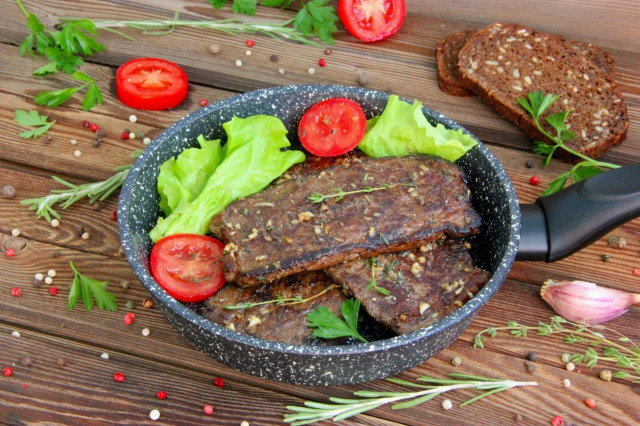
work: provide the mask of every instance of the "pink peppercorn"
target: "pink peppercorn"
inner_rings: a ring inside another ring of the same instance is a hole
[[[212,415],[214,411],[214,408],[210,405],[206,404],[203,408],[204,413],[208,415]]]
[[[596,402],[594,399],[590,398],[586,398],[584,401],[585,405],[590,408],[593,409],[597,408],[596,407]]]
[[[91,124],[88,120],[84,120],[83,119],[82,124],[84,128],[88,128],[92,125]]]
[[[557,415],[551,419],[551,422],[552,426],[561,426],[564,422],[563,418],[561,416]]]
[[[200,105],[204,107],[204,106],[208,105],[208,101],[205,99],[201,99],[200,101]]]
[[[9,377],[13,374],[13,369],[10,367],[5,367],[3,370],[3,372],[4,376]]]
[[[114,377],[114,381],[119,382],[123,382],[125,381],[125,377],[123,373],[118,372],[116,373],[115,373],[113,377]]]
[[[165,391],[158,391],[156,394],[157,398],[162,400],[166,398],[167,396],[167,392]]]
[[[540,178],[539,177],[534,175],[535,176],[531,176],[530,181],[529,181],[531,185],[537,186],[540,182]]]
[[[320,67],[324,67],[326,66],[326,62],[324,58],[320,58],[318,62],[318,64]]]
[[[50,287],[49,288],[49,293],[52,295],[57,295],[58,293],[58,291],[57,287],[53,286],[52,286]]]
[[[640,276],[640,268],[637,268],[633,270],[632,273],[635,276]]]
[[[131,313],[127,313],[124,317],[124,320],[123,320],[126,325],[128,325],[132,324],[135,318],[135,314],[130,312]]]
[[[121,139],[124,140],[128,140],[129,138],[130,132],[124,131],[121,134]]]
[[[220,388],[223,388],[224,384],[224,380],[220,377],[217,377],[214,381],[214,385]]]
[[[17,297],[21,296],[21,291],[19,287],[13,287],[11,290],[11,292],[12,296]]]
[[[90,128],[91,131],[96,132],[99,130],[99,126],[95,123],[92,123],[89,128]]]
[[[7,248],[5,251],[5,255],[8,257],[12,257],[15,256],[15,249],[11,248]]]
[[[250,39],[247,39],[246,41],[246,45],[249,47],[253,47],[255,43],[254,40]]]

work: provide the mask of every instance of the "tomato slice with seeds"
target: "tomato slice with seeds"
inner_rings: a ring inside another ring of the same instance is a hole
[[[214,238],[202,235],[192,234],[175,234],[160,239],[154,246],[151,252],[150,259],[151,274],[158,284],[173,297],[182,302],[201,302],[215,294],[225,283],[220,261],[223,252],[224,244]]]
[[[364,136],[366,129],[366,118],[362,109],[355,101],[345,98],[332,98],[313,105],[303,116],[298,126],[298,135],[301,143],[306,150],[315,155],[322,157],[328,157],[341,155],[354,149]]]
[[[118,68],[116,76],[116,85],[117,95],[122,102],[129,107],[146,110],[160,110],[172,108],[178,105],[185,99],[188,89],[188,82],[187,75],[181,67],[172,62],[158,58],[137,58],[127,62]]]
[[[367,42],[382,40],[398,32],[404,21],[406,14],[406,6],[404,0],[339,0],[338,5],[338,14],[345,28],[355,37]]]

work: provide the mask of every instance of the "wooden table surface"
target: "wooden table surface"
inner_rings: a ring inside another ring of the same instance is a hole
[[[85,199],[62,212],[61,226],[54,228],[18,203],[22,200],[41,196],[60,186],[50,179],[51,174],[79,183],[101,180],[112,175],[114,167],[130,163],[129,153],[145,147],[140,140],[121,140],[120,135],[125,127],[154,136],[184,115],[200,108],[200,99],[214,102],[244,91],[276,85],[318,83],[357,85],[360,74],[369,76],[367,87],[413,98],[461,123],[485,142],[505,166],[516,187],[521,202],[533,202],[548,182],[570,166],[557,160],[543,169],[528,137],[475,98],[458,98],[441,93],[436,82],[435,46],[439,39],[461,29],[477,29],[495,21],[516,22],[601,46],[614,54],[619,85],[628,106],[630,125],[626,142],[606,154],[603,159],[623,165],[640,162],[640,3],[634,0],[502,1],[407,1],[408,14],[401,32],[386,41],[373,44],[358,42],[341,28],[329,56],[324,49],[255,35],[251,56],[245,56],[247,35],[232,36],[209,30],[181,28],[166,36],[148,36],[134,30],[124,30],[137,40],[130,42],[102,30],[97,37],[107,50],[87,59],[81,69],[95,79],[105,96],[104,104],[85,112],[77,95],[61,107],[45,108],[34,104],[35,93],[69,86],[69,77],[36,78],[30,73],[46,61],[20,56],[18,46],[28,34],[24,16],[13,1],[2,0],[0,27],[0,186],[11,184],[16,190],[14,199],[0,199],[0,237],[4,246],[0,260],[0,367],[13,367],[12,377],[0,376],[0,424],[148,424],[151,409],[160,410],[158,423],[175,424],[274,424],[282,422],[287,405],[301,405],[305,400],[327,401],[330,396],[348,397],[355,389],[391,389],[385,380],[349,386],[309,387],[270,382],[235,371],[199,352],[177,334],[156,308],[141,307],[147,294],[122,255],[116,224],[110,217],[117,204],[117,195],[91,206]],[[463,390],[449,395],[455,407],[447,412],[441,406],[442,396],[416,407],[397,411],[385,406],[348,420],[357,424],[548,424],[556,414],[576,424],[640,424],[640,385],[618,379],[608,382],[598,379],[600,369],[616,367],[602,360],[592,369],[580,364],[574,372],[567,371],[560,355],[585,349],[564,344],[561,336],[514,338],[504,332],[486,342],[485,350],[472,349],[473,337],[482,329],[514,321],[532,326],[554,315],[538,295],[541,283],[548,278],[589,281],[629,291],[640,291],[640,278],[631,272],[640,266],[640,219],[627,223],[580,252],[554,264],[516,261],[507,280],[463,335],[439,355],[397,376],[408,380],[422,374],[441,376],[455,372],[539,382],[539,387],[512,389],[459,409],[458,403],[477,393]],[[158,112],[136,111],[121,104],[115,95],[115,69],[127,60],[142,56],[159,56],[183,65],[191,81],[188,99],[174,110]],[[24,0],[25,7],[51,28],[61,16],[79,16],[97,19],[169,18],[178,10],[184,19],[233,18],[229,5],[217,12],[205,0],[121,1]],[[72,279],[69,260],[85,275],[110,282],[108,289],[117,297],[119,312],[67,310],[67,297]],[[17,137],[24,129],[13,121],[15,109],[36,110],[56,120],[48,142]],[[636,308],[608,325],[611,329],[640,341],[640,310]],[[294,16],[296,6],[290,11],[260,7],[255,17],[236,16],[245,21],[280,21]],[[47,286],[33,287],[33,276],[53,269],[58,272],[53,282],[60,292],[50,295]],[[92,146],[93,134],[81,124],[83,120],[98,123],[106,133],[99,147]],[[538,354],[535,372],[528,372],[524,360],[532,350]],[[608,246],[610,236],[625,237],[626,248]],[[125,312],[137,314],[131,326],[122,323]],[[529,185],[531,175],[539,175],[542,186]],[[216,409],[211,418],[203,413],[205,403]],[[211,43],[222,47],[218,56],[208,52]],[[224,378],[224,389],[213,386],[215,377]],[[588,396],[598,403],[594,410],[583,402]],[[18,248],[13,258],[3,254],[7,247]],[[119,371],[127,378],[120,384],[112,378]],[[11,288],[20,287],[22,296],[11,297]],[[463,361],[457,368],[450,363],[456,355]],[[162,401],[155,396],[161,389],[169,395]],[[131,113],[137,114],[137,124],[127,121]],[[320,57],[326,59],[326,68],[317,66]],[[562,387],[564,378],[570,379],[571,387]],[[126,307],[127,301],[136,302],[133,310]],[[611,257],[608,263],[601,260],[603,253]],[[118,285],[128,279],[128,289]]]

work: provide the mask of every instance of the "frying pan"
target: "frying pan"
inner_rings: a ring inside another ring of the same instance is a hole
[[[474,205],[484,221],[480,232],[470,238],[472,256],[476,264],[492,272],[491,280],[465,305],[431,325],[401,336],[390,337],[373,331],[368,337],[370,342],[333,347],[299,346],[265,340],[234,332],[212,322],[170,296],[155,282],[149,271],[149,255],[153,244],[147,233],[155,224],[160,214],[156,184],[160,165],[167,159],[196,144],[196,137],[202,133],[207,139],[226,139],[222,124],[236,116],[245,117],[258,114],[279,116],[287,128],[294,147],[297,124],[305,110],[319,101],[334,97],[346,97],[360,103],[367,117],[382,113],[388,98],[388,94],[354,87],[311,85],[307,86],[284,86],[259,90],[228,98],[188,115],[165,130],[141,155],[130,170],[119,199],[118,222],[120,237],[127,258],[137,276],[173,327],[195,347],[235,369],[270,380],[309,385],[332,385],[363,382],[393,375],[423,362],[449,345],[467,328],[480,309],[499,288],[515,259],[554,261],[588,244],[614,227],[640,214],[640,164],[608,172],[573,186],[559,194],[542,198],[535,204],[519,206],[514,188],[501,164],[481,142],[456,162],[466,171]],[[449,128],[462,129],[457,123],[430,109],[422,108],[431,124],[442,123]]]

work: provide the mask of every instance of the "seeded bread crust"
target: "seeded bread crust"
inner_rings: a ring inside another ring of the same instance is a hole
[[[625,138],[629,122],[625,103],[612,77],[592,61],[593,53],[589,53],[589,45],[572,43],[560,37],[542,33],[521,25],[494,23],[475,33],[459,52],[458,67],[463,84],[481,97],[502,115],[519,127],[532,138],[550,143],[538,129],[532,119],[517,103],[517,99],[525,96],[530,92],[541,91],[558,95],[558,100],[547,110],[546,115],[567,110],[576,112],[568,115],[567,124],[576,137],[565,144],[571,149],[594,158],[599,157],[607,150]],[[553,129],[542,119],[544,128],[553,135]],[[605,66],[614,64],[605,59],[600,65]]]
[[[438,84],[441,90],[451,95],[464,97],[465,96],[472,96],[473,92],[466,88],[460,78],[458,67],[458,55],[461,48],[466,44],[468,40],[476,31],[471,30],[457,32],[441,40],[436,49],[437,74]]]

